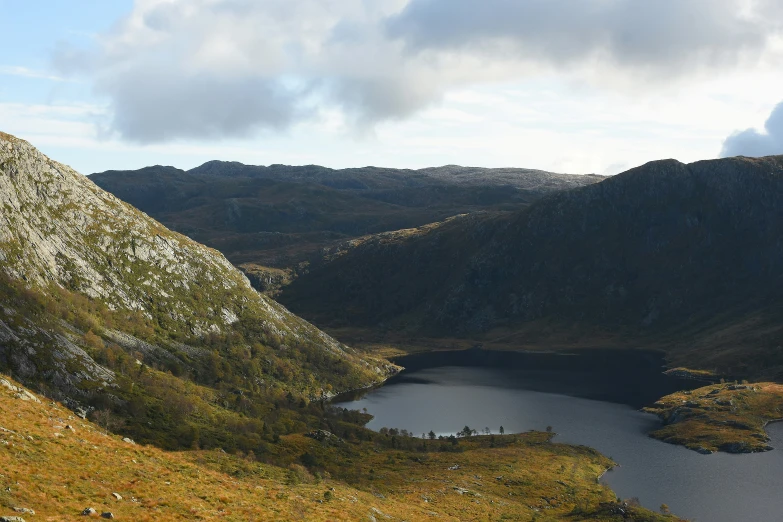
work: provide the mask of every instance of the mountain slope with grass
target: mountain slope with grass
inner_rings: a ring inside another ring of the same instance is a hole
[[[237,265],[251,263],[289,269],[318,253],[320,249],[358,236],[420,226],[466,212],[514,210],[529,204],[547,193],[598,182],[603,177],[590,175],[564,175],[526,169],[485,169],[450,166],[417,170],[389,169],[371,167],[336,170],[318,166],[252,166],[234,162],[213,161],[188,171],[159,166],[132,171],[110,171],[89,176],[96,184],[159,220],[167,226],[219,250]]]
[[[684,164],[671,160],[653,162],[593,185],[553,194],[516,213],[471,215],[408,232],[376,235],[343,245],[324,262],[313,266],[283,291],[282,302],[322,327],[383,331],[403,336],[461,337],[522,347],[571,346],[628,346],[666,349],[671,363],[753,378],[783,379],[783,324],[780,313],[783,305],[783,156],[756,159],[735,158]]]
[[[87,178],[39,153],[31,144],[5,134],[0,137],[0,369],[43,392],[89,412],[103,412],[120,423],[130,423],[138,436],[173,446],[198,439],[201,428],[209,430],[210,445],[227,438],[237,445],[237,425],[258,428],[266,422],[267,439],[307,424],[309,414],[305,406],[291,414],[278,413],[280,405],[325,398],[337,392],[382,382],[396,367],[341,344],[252,288],[247,278],[218,253],[170,230],[98,187]],[[212,423],[216,416],[237,423],[217,429]]]
[[[263,463],[254,453],[227,453],[221,450],[164,451],[106,432],[103,427],[77,417],[67,408],[39,397],[0,374],[0,517],[19,517],[23,520],[66,520],[78,518],[85,510],[94,509],[94,517],[106,513],[118,520],[151,521],[188,520],[347,521],[496,520],[676,522],[676,517],[655,514],[632,504],[617,502],[612,491],[595,480],[612,462],[588,448],[551,443],[551,434],[531,432],[519,435],[465,438],[453,441],[425,441],[408,437],[391,438],[370,432],[361,440],[346,441],[333,436],[318,438],[296,435],[283,436]]]

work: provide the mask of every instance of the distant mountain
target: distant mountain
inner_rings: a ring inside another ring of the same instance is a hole
[[[604,345],[646,346],[667,350],[671,361],[741,375],[783,378],[783,156],[758,159],[736,158],[684,164],[671,160],[653,162],[592,185],[552,194],[515,213],[467,215],[416,230],[376,235],[347,243],[284,289],[281,300],[294,310],[323,327],[360,327],[415,336],[466,337],[488,342],[500,339],[513,346]]]
[[[93,182],[64,165],[51,160],[23,140],[0,133],[0,370],[54,396],[87,408],[107,408],[131,424],[140,438],[156,423],[159,427],[148,436],[164,438],[169,446],[184,431],[193,435],[204,418],[183,420],[178,412],[197,394],[217,410],[211,415],[243,415],[257,424],[274,401],[289,394],[290,400],[322,397],[382,381],[394,368],[384,361],[373,359],[340,343],[253,289],[247,278],[217,252],[169,229],[96,186]],[[209,430],[230,430],[212,418]]]
[[[251,166],[233,162],[212,161],[186,172],[172,167],[155,166],[133,171],[110,171],[89,176],[96,184],[159,220],[169,227],[221,251],[235,264],[253,263],[283,268],[293,266],[324,248],[358,236],[424,225],[461,213],[485,210],[500,211],[517,210],[544,195],[560,190],[587,185],[603,179],[599,176],[564,175],[524,169],[485,169],[450,166],[417,170],[402,170],[371,167],[337,170],[316,166]]]

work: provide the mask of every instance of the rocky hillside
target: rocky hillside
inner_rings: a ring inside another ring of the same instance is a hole
[[[502,337],[515,345],[618,343],[659,347],[668,351],[672,360],[733,374],[783,379],[783,331],[779,313],[783,299],[783,156],[758,159],[736,158],[685,164],[673,160],[653,162],[599,183],[549,196],[514,214],[468,216],[407,234],[376,236],[347,245],[330,261],[314,267],[285,290],[281,299],[293,309],[322,326],[401,330],[418,335],[474,337],[485,341]]]
[[[527,169],[483,169],[452,166],[415,170],[368,168],[335,170],[317,166],[250,166],[239,163],[213,161],[186,172],[172,167],[150,167],[134,171],[110,171],[90,176],[96,184],[154,217],[169,227],[221,251],[235,264],[253,263],[281,268],[292,267],[324,248],[357,236],[420,226],[466,212],[517,209],[551,192],[593,183],[603,178],[596,176],[563,175]]]
[[[0,323],[0,367],[25,382],[86,408],[107,407],[120,416],[133,414],[128,405],[137,391],[129,375],[149,367],[167,370],[177,378],[242,398],[241,402],[224,400],[222,407],[232,410],[235,403],[266,404],[280,394],[311,399],[381,381],[395,368],[344,346],[252,288],[248,280],[218,252],[170,230],[93,184],[89,179],[43,155],[27,142],[0,133]],[[163,394],[163,390],[136,398],[140,401]]]

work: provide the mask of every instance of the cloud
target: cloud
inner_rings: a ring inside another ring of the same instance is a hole
[[[0,75],[4,75],[38,79],[42,79],[56,81],[64,81],[64,78],[41,71],[34,70],[26,67],[18,66],[6,66],[0,65]]]
[[[780,12],[774,1],[750,3],[737,0],[657,0],[653,2],[641,2],[637,0],[481,0],[412,0],[401,13],[387,21],[387,29],[391,35],[402,40],[411,51],[448,50],[463,52],[472,49],[480,49],[491,55],[502,53],[515,58],[566,66],[585,61],[610,63],[622,68],[639,69],[649,68],[664,72],[679,73],[693,65],[699,67],[733,65],[746,55],[753,56],[766,47],[769,33],[780,28],[767,21],[770,14]]]
[[[726,157],[741,156],[758,157],[783,154],[783,102],[775,107],[765,124],[763,132],[755,129],[747,129],[733,134],[724,141],[720,157]]]
[[[123,139],[144,143],[196,138],[209,139],[252,135],[262,129],[280,131],[339,109],[348,125],[358,130],[370,128],[378,122],[403,119],[439,103],[448,92],[482,83],[519,80],[543,68],[568,75],[583,69],[594,76],[625,78],[631,88],[648,85],[651,77],[664,81],[692,74],[696,70],[720,70],[757,62],[768,50],[768,39],[781,29],[767,21],[780,14],[777,0],[662,0],[644,3],[634,0],[220,0],[137,0],[131,12],[100,38],[96,48],[62,47],[52,59],[61,74],[88,77],[97,93],[109,100],[113,116],[109,128]]]

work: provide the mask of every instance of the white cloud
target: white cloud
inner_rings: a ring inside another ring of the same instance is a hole
[[[378,123],[403,120],[443,103],[453,92],[490,83],[516,81],[546,72],[583,86],[598,85],[629,94],[663,88],[672,81],[756,66],[778,50],[780,2],[769,0],[665,0],[647,3],[634,0],[486,0],[482,2],[459,0],[137,0],[132,13],[99,39],[96,49],[63,49],[54,58],[63,73],[84,74],[94,82],[95,90],[110,102],[110,128],[121,138],[145,144],[181,139],[246,138],[263,129],[285,130],[304,122],[338,121],[359,130],[375,127]]]
[[[783,154],[783,101],[773,109],[764,125],[764,130],[757,130],[752,128],[733,133],[724,141],[721,153],[721,157],[743,156],[758,157]]]

